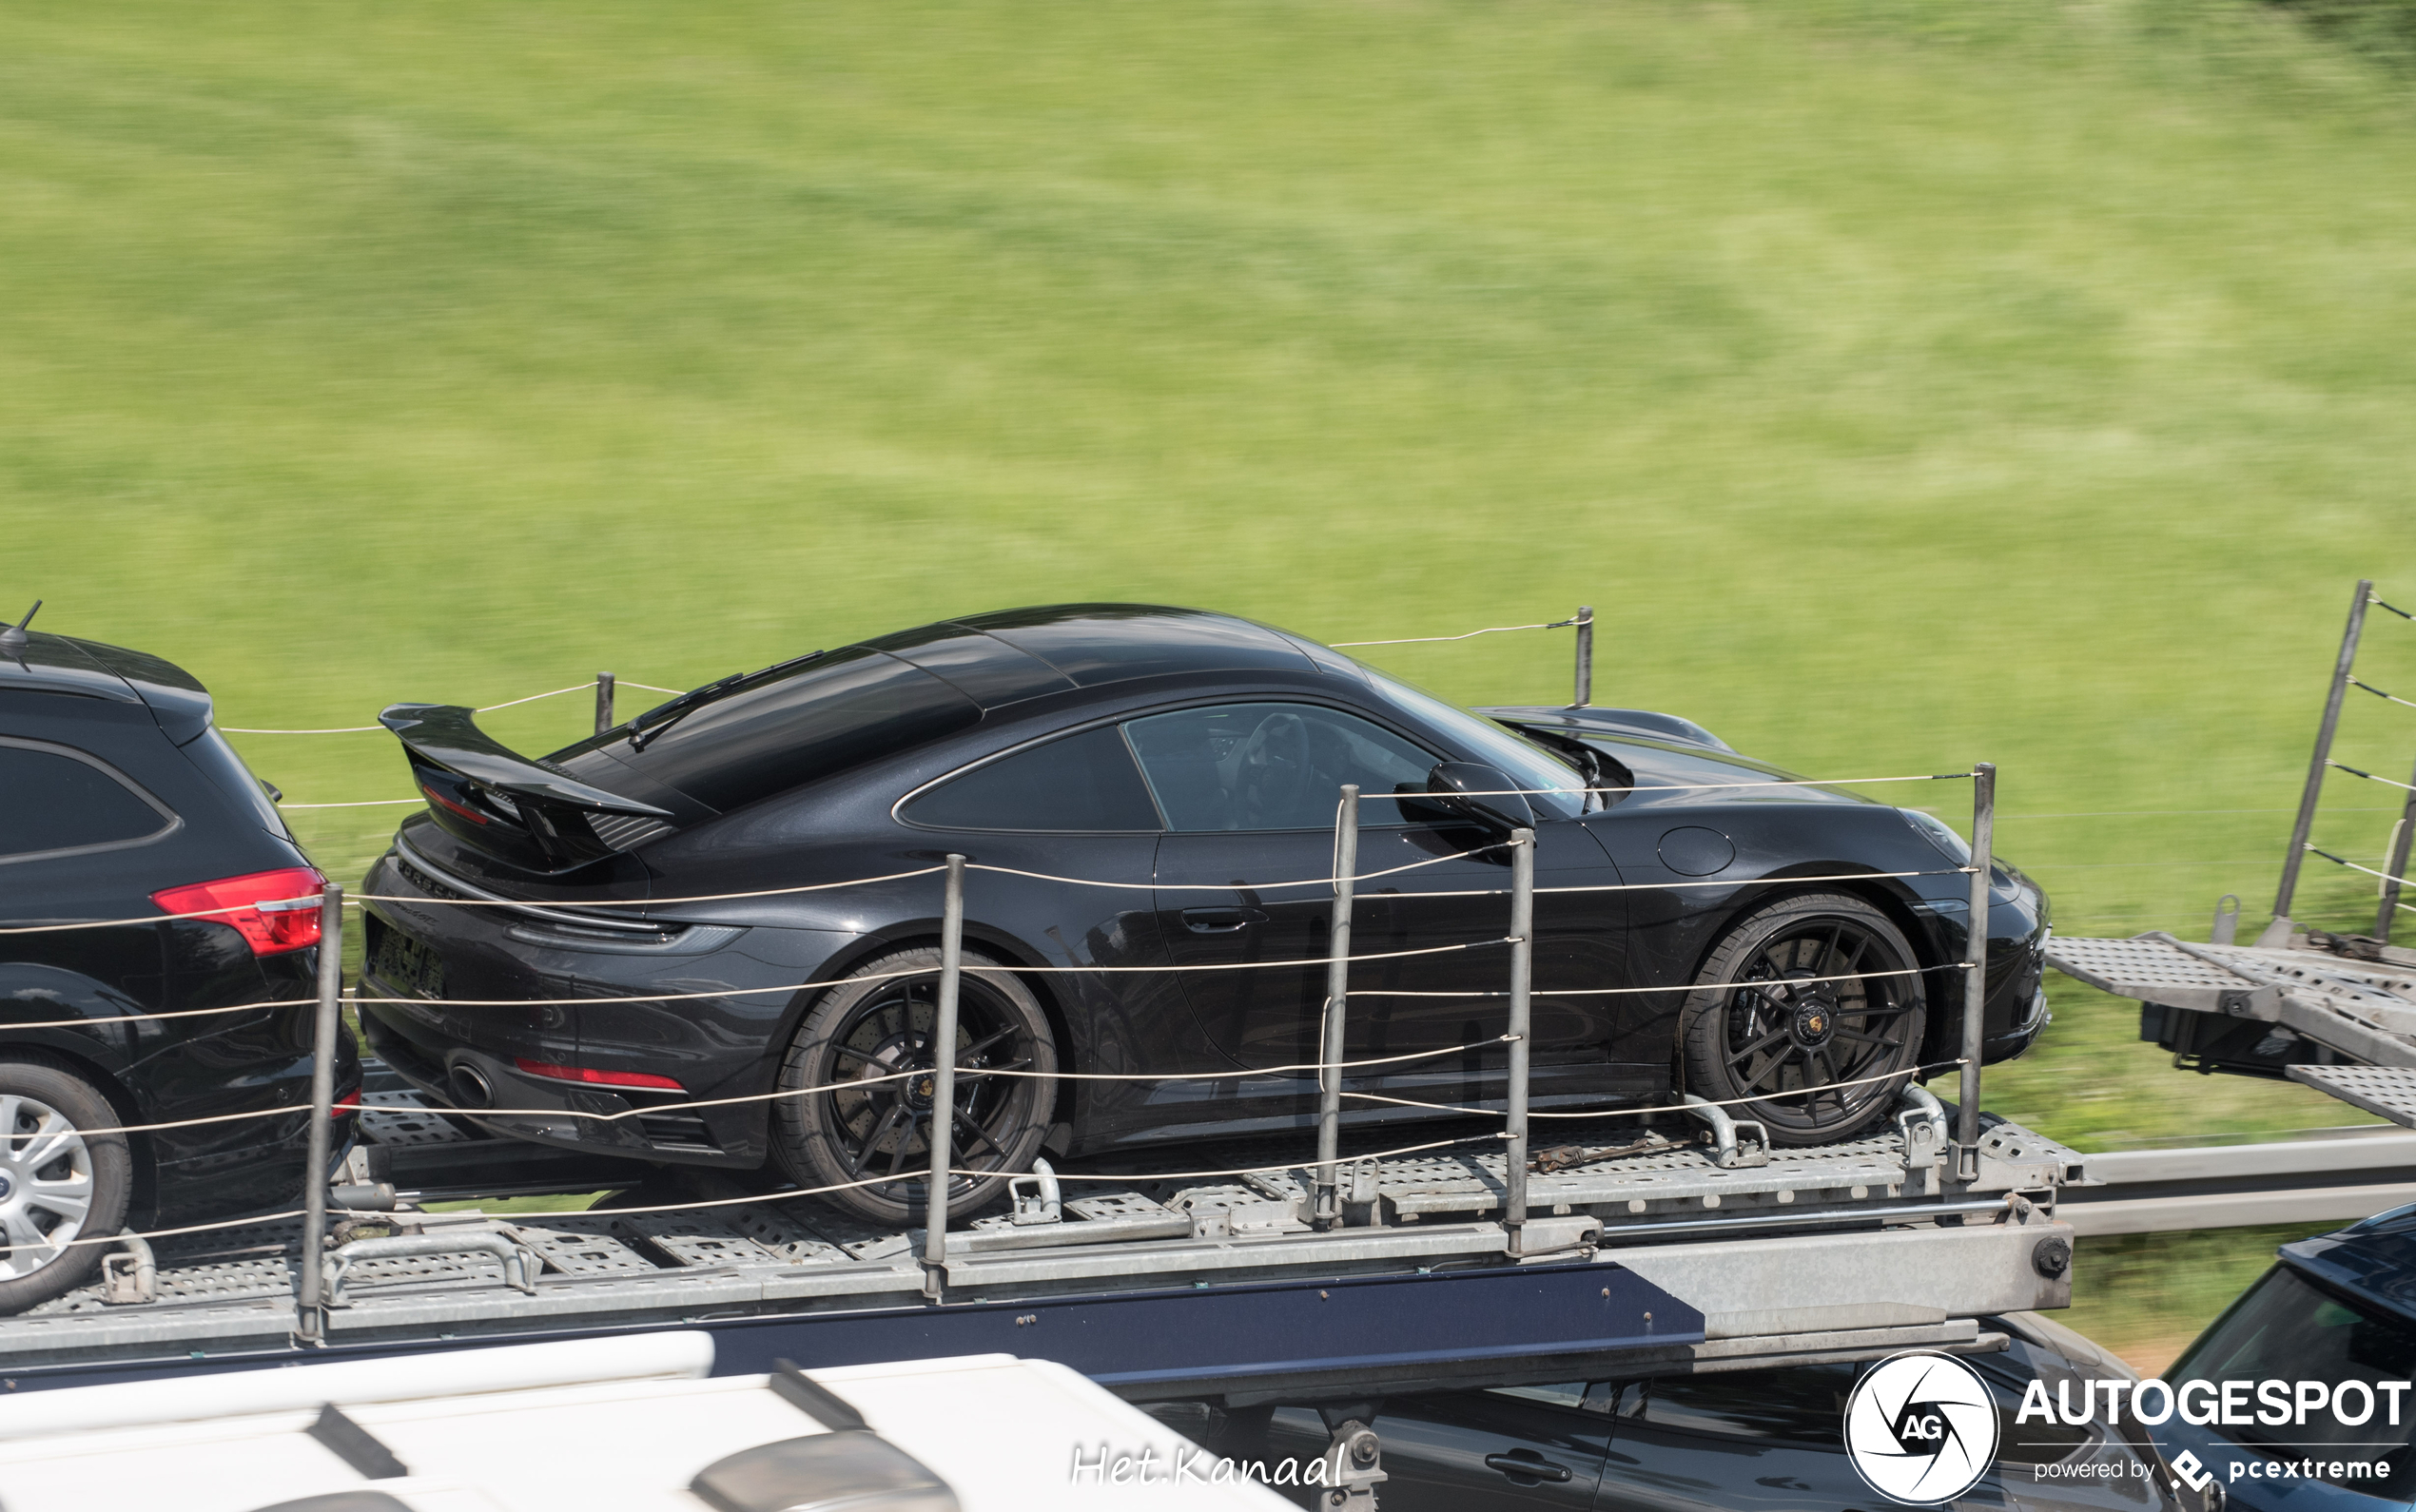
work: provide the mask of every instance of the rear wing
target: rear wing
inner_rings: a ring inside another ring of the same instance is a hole
[[[542,872],[563,871],[604,859],[670,831],[682,817],[663,807],[588,785],[503,746],[477,727],[474,709],[465,707],[399,704],[382,710],[379,722],[399,738],[435,822],[457,840],[516,866]]]

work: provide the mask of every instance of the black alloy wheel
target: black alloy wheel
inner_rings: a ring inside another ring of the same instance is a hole
[[[783,1063],[780,1090],[828,1089],[776,1101],[774,1124],[780,1158],[802,1187],[841,1187],[824,1199],[875,1223],[902,1226],[923,1223],[935,1108],[935,1046],[940,951],[925,947],[896,952],[867,963],[809,1011]],[[1027,986],[993,960],[966,951],[963,960],[955,1050],[955,1094],[950,1115],[952,1169],[983,1173],[954,1177],[948,1194],[952,1213],[969,1213],[999,1196],[1010,1175],[1027,1171],[1046,1132],[1055,1095],[1056,1050],[1045,1015]]]
[[[1730,1116],[1760,1120],[1776,1145],[1802,1146],[1839,1141],[1858,1134],[1884,1115],[1910,1079],[1927,1029],[1927,1003],[1914,951],[1902,933],[1876,908],[1857,898],[1826,893],[1786,899],[1758,910],[1730,929],[1708,959],[1681,1012],[1685,1090],[1729,1106]]]

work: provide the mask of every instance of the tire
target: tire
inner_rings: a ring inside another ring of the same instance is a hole
[[[131,1158],[124,1134],[87,1134],[82,1131],[113,1129],[123,1122],[106,1096],[84,1078],[48,1060],[0,1059],[0,1315],[21,1312],[86,1284],[100,1268],[107,1245],[71,1242],[115,1234],[124,1224],[131,1189]]]
[[[928,1068],[942,952],[934,946],[893,952],[865,963],[808,1012],[783,1061],[778,1086],[787,1093],[819,1085],[836,1090],[775,1101],[773,1128],[776,1156],[802,1187],[834,1187],[887,1174],[890,1181],[828,1192],[825,1200],[873,1223],[905,1228],[924,1221],[930,1118],[928,1082],[896,1073]],[[1045,1015],[1031,990],[997,961],[968,950],[964,954],[960,994],[952,1167],[996,1173],[955,1178],[948,1193],[951,1212],[968,1213],[1000,1196],[1010,1175],[1027,1171],[1046,1133],[1055,1097],[1056,1045]],[[984,1069],[1039,1073],[1032,1076],[967,1076]],[[872,1079],[874,1085],[847,1091],[847,1082]]]
[[[1785,899],[1758,909],[1734,925],[1710,953],[1681,1010],[1683,1090],[1729,1105],[1730,1116],[1761,1121],[1775,1146],[1808,1146],[1850,1139],[1884,1116],[1912,1076],[1927,1031],[1928,1012],[1919,959],[1903,934],[1875,907],[1847,894],[1815,894]],[[1787,987],[1789,979],[1840,977],[1854,972],[1911,972]]]

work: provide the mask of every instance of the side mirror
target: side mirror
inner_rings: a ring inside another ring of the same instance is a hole
[[[1448,762],[1435,766],[1429,774],[1427,789],[1431,802],[1452,815],[1505,835],[1521,828],[1534,829],[1538,822],[1528,799],[1514,790],[1520,785],[1507,774],[1491,766],[1472,763]]]

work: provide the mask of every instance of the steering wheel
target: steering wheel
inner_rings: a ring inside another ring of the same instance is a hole
[[[1226,789],[1237,800],[1246,827],[1279,826],[1296,819],[1309,787],[1312,766],[1310,733],[1305,722],[1296,714],[1281,711],[1265,717],[1228,761],[1231,769],[1221,773]]]

